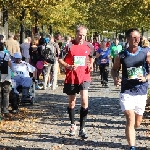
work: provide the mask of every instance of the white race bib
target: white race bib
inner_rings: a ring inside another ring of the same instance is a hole
[[[137,79],[139,75],[140,76],[143,76],[144,73],[143,68],[142,66],[138,67],[133,67],[127,68],[128,79]]]
[[[74,65],[81,66],[85,66],[86,58],[86,56],[74,56]]]
[[[114,53],[116,56],[118,54],[118,50],[115,50]]]
[[[21,71],[16,71],[16,76],[24,77],[24,73]]]
[[[103,64],[107,63],[107,60],[106,59],[101,59],[101,63],[105,63]]]

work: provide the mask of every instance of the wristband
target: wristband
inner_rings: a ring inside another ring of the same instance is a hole
[[[148,82],[148,77],[146,75],[145,80],[146,78],[146,82]]]

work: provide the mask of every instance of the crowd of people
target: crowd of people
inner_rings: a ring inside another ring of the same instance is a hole
[[[10,111],[9,110],[10,96],[11,90],[13,90],[15,94],[19,95],[21,91],[18,91],[18,87],[21,87],[22,97],[27,98],[29,95],[29,90],[33,83],[34,82],[36,86],[36,89],[46,89],[46,87],[52,87],[53,90],[57,88],[57,84],[58,64],[58,58],[60,51],[59,45],[54,41],[54,37],[51,36],[47,37],[47,40],[39,35],[40,34],[36,34],[33,38],[29,37],[25,38],[23,43],[21,45],[16,39],[13,34],[9,33],[8,38],[7,40],[4,40],[4,36],[0,34],[0,72],[1,70],[0,76],[1,84],[0,89],[1,87],[0,114],[0,118],[10,117],[11,115]],[[13,113],[17,113],[19,112],[18,105],[17,100],[13,100],[12,108],[11,112]]]
[[[121,86],[120,99],[120,106],[126,117],[126,127],[125,132],[128,143],[131,150],[135,150],[135,129],[140,126],[145,108],[146,104],[148,85],[148,80],[150,80],[149,70],[150,58],[150,53],[149,42],[144,38],[141,45],[139,45],[141,38],[139,30],[135,28],[127,30],[126,34],[127,44],[120,44],[117,38],[112,42],[106,38],[102,39],[99,43],[95,37],[92,43],[85,41],[88,29],[83,25],[77,26],[74,40],[69,36],[62,42],[61,36],[58,33],[57,38],[51,37],[43,38],[37,35],[32,39],[28,36],[21,45],[14,39],[13,35],[9,34],[9,40],[3,41],[3,36],[1,35],[0,51],[1,63],[3,60],[3,65],[0,65],[1,69],[1,79],[0,86],[2,94],[0,108],[2,113],[7,116],[9,112],[8,108],[9,104],[9,91],[12,79],[16,81],[14,88],[17,94],[17,87],[21,85],[24,90],[22,93],[26,93],[26,89],[32,85],[32,81],[37,81],[36,88],[40,88],[39,84],[41,73],[45,80],[43,86],[44,88],[54,85],[54,90],[57,86],[57,77],[59,70],[59,65],[62,67],[66,76],[64,83],[63,93],[67,93],[68,97],[69,103],[67,108],[71,126],[70,127],[70,136],[75,136],[77,128],[75,121],[75,116],[76,94],[80,94],[81,98],[80,123],[79,136],[83,139],[89,138],[88,137],[85,130],[85,124],[88,113],[88,90],[90,86],[91,78],[91,72],[100,70],[101,82],[102,86],[108,87],[108,78],[110,62],[114,63],[111,70],[111,75],[114,81],[115,86]],[[122,71],[122,76],[120,79],[120,67]],[[13,110],[19,109],[14,107]],[[48,50],[52,50],[50,54]]]

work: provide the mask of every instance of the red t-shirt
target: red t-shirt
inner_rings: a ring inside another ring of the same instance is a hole
[[[80,84],[84,81],[91,81],[90,72],[88,68],[88,64],[90,52],[92,51],[92,48],[90,48],[87,44],[87,42],[85,42],[81,45],[76,44],[73,40],[72,42],[72,46],[71,46],[69,51],[68,52],[67,56],[66,56],[64,61],[68,64],[70,65],[74,65],[74,63],[76,63],[80,58],[81,62],[80,65],[78,65],[77,69],[72,71],[73,70],[66,69],[66,74],[65,83],[74,84]],[[91,46],[92,47],[92,43]]]
[[[110,45],[110,42],[107,42],[106,45],[106,47],[110,47],[111,43]]]
[[[98,42],[92,43],[93,47],[94,45],[94,50],[97,51],[99,49],[100,45]]]

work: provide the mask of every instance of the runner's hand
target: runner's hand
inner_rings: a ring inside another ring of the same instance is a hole
[[[118,85],[119,87],[121,83],[121,79],[117,78],[114,80],[114,85],[118,87]]]
[[[76,70],[78,66],[76,65],[68,65],[66,68],[70,70]]]
[[[88,68],[89,72],[93,71],[93,64],[89,64]]]
[[[138,76],[139,83],[140,82],[146,82],[146,77],[140,76]]]

